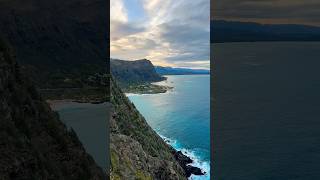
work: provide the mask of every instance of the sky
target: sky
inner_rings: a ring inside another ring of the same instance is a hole
[[[210,63],[210,0],[111,0],[110,5],[111,9],[110,12],[111,16],[110,41],[111,48],[110,49],[111,58],[115,58],[125,60],[129,60],[146,59],[151,60],[154,65],[177,67],[182,67],[198,69],[209,69]]]
[[[320,0],[214,0],[211,7],[211,18],[215,19],[234,20],[254,22],[270,24],[300,24],[313,25],[320,26]]]

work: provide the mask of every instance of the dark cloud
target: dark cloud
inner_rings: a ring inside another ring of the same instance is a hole
[[[148,38],[134,37],[128,37],[127,39],[130,44],[134,44],[135,47],[141,49],[153,49],[159,45],[153,40]]]
[[[320,25],[320,0],[214,0],[212,3],[211,14],[212,19],[225,19],[238,20],[251,21],[271,23],[286,23],[305,24]]]
[[[118,21],[111,21],[113,29],[110,31],[114,32],[111,34],[111,38],[112,40],[116,40],[122,37],[127,36],[133,34],[134,34],[145,31],[145,28],[141,27],[138,27],[134,24],[129,23],[125,23]]]
[[[210,51],[209,46],[209,36],[210,32],[204,28],[200,28],[197,26],[193,26],[193,24],[183,24],[176,21],[171,21],[171,22],[160,25],[161,33],[160,32],[161,37],[164,41],[169,42],[172,49],[179,50],[179,55],[167,57],[166,60],[175,61],[187,61],[204,60],[208,60],[210,55],[209,54]]]

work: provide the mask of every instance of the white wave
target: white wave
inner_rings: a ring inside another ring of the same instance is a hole
[[[206,174],[200,176],[192,175],[188,178],[191,180],[210,180],[210,163],[207,161],[202,161],[199,156],[197,156],[195,151],[193,150],[187,149],[182,147],[177,140],[172,139],[164,136],[158,133],[161,138],[168,144],[178,151],[180,151],[185,155],[191,158],[193,161],[190,165],[195,166],[193,167],[198,167]]]
[[[153,95],[151,94],[146,94],[132,93],[126,93],[124,94],[128,97],[133,96],[142,96]]]
[[[157,82],[153,82],[150,84],[157,85],[168,86],[172,86],[174,84],[173,81],[172,81],[168,79],[166,80],[165,80]]]
[[[131,93],[125,93],[125,94],[127,97],[134,96],[137,94]]]

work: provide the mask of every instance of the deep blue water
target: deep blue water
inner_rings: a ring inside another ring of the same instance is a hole
[[[195,160],[195,165],[200,166],[203,170],[207,172],[207,176],[192,176],[191,179],[209,179],[210,163],[210,75],[181,75],[177,76],[166,76],[168,77],[167,81],[159,83],[162,84],[174,87],[173,89],[166,93],[161,94],[141,95],[128,95],[129,98],[135,105],[140,112],[146,119],[149,125],[160,135],[165,139],[169,139],[172,146],[190,156]]]
[[[252,42],[250,43],[231,43],[213,44],[212,49],[215,65],[213,84],[214,96],[213,107],[213,137],[214,143],[213,168],[213,176],[215,180],[309,180],[320,179],[320,90],[320,42]]]

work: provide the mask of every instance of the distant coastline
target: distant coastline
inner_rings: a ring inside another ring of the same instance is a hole
[[[300,24],[263,24],[252,22],[233,21],[225,20],[211,20],[211,31],[216,33],[210,37],[210,43],[217,43],[240,42],[300,42],[309,42],[320,41],[320,27]]]
[[[165,80],[148,83],[138,85],[134,85],[129,88],[123,88],[124,93],[127,95],[140,95],[155,94],[159,94],[166,93],[169,91],[174,89],[174,86],[168,85],[166,84],[169,84],[165,82],[169,81],[166,79]],[[198,76],[207,76],[211,74],[177,74],[175,75],[163,75],[163,77],[172,76],[193,76],[191,75]]]
[[[210,74],[210,70],[206,69],[198,69],[184,68],[166,67],[160,66],[156,66],[154,67],[156,72],[161,75],[197,75]]]

